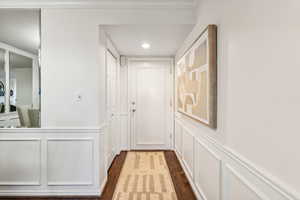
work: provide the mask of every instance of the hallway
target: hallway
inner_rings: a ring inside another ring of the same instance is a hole
[[[0,199],[39,200],[300,200],[299,118],[300,108],[300,62],[299,58],[300,46],[300,0],[292,0],[78,0],[1,0],[0,5]]]
[[[169,170],[176,193],[177,199],[180,200],[196,200],[196,198],[190,185],[177,157],[174,151],[163,151],[164,156]],[[128,153],[127,152],[123,152],[118,156],[117,156],[112,165],[109,171],[108,179],[107,184],[100,199],[103,200],[109,199],[113,199],[114,194],[118,181],[118,179],[121,173],[122,167],[124,164],[126,157]],[[140,151],[132,151],[135,152],[142,152]],[[146,151],[146,153],[149,152],[153,152],[151,151]],[[160,152],[162,151],[158,151],[156,152]],[[133,152],[128,152],[131,153]]]

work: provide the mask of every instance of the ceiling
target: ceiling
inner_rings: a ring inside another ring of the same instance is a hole
[[[31,53],[36,54],[38,53],[39,43],[40,43],[39,38],[39,10],[27,9],[0,9],[0,42],[2,42],[13,46]]]
[[[121,55],[134,56],[173,56],[176,52],[187,36],[191,31],[194,25],[107,25],[105,26],[101,26],[109,36]],[[148,49],[143,49],[141,46],[143,42],[149,43],[152,46]]]
[[[88,8],[86,7],[93,8],[140,8],[144,7],[151,8],[156,8],[160,7],[169,8],[173,7],[174,8],[193,8],[198,0],[13,0],[15,1],[7,0],[1,0],[1,7],[30,8],[70,8]]]

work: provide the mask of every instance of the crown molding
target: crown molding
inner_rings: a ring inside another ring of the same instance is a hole
[[[167,9],[165,8],[172,9],[195,9],[197,4],[195,0],[164,0],[154,1],[146,0],[142,1],[132,0],[124,0],[126,1],[116,0],[112,1],[106,0],[67,0],[63,1],[53,0],[55,1],[47,0],[42,1],[38,0],[4,0],[0,2],[0,8],[80,8],[103,9],[160,9],[158,8]]]

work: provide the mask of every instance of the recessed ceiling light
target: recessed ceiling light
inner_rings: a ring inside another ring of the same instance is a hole
[[[150,44],[148,43],[143,43],[142,46],[142,48],[147,49],[151,48],[150,47]]]

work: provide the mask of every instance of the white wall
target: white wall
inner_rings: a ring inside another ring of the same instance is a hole
[[[283,188],[292,193],[300,193],[300,183],[299,174],[300,162],[298,154],[299,150],[299,137],[298,114],[300,110],[298,86],[300,82],[298,76],[300,72],[300,62],[297,58],[300,44],[299,36],[300,32],[299,12],[300,2],[296,0],[279,1],[265,0],[242,1],[236,0],[226,1],[210,0],[200,0],[198,14],[198,23],[194,30],[189,36],[177,54],[177,60],[207,24],[218,24],[218,129],[215,131],[206,127],[193,122],[183,116],[179,116],[178,120],[190,129],[196,140],[208,136],[221,146],[233,152],[248,161],[267,177]]]
[[[42,50],[41,54],[42,68],[41,67],[42,107],[42,127],[70,126],[75,127],[99,126],[104,120],[105,116],[105,94],[103,89],[104,85],[105,75],[103,72],[104,67],[99,56],[99,33],[98,26],[102,24],[193,24],[194,22],[194,13],[187,9],[175,9],[168,12],[167,9],[143,9],[133,10],[129,9],[119,10],[118,9],[112,10],[108,9],[104,10],[98,9],[42,9],[42,15],[41,19],[42,29]],[[76,102],[76,96],[79,92],[82,96],[82,102]]]

